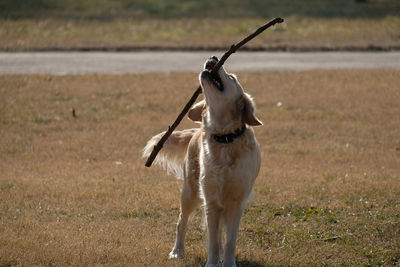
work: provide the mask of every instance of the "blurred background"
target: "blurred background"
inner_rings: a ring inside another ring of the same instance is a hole
[[[251,0],[247,1],[233,0],[202,0],[171,0],[167,1],[157,0],[88,0],[84,1],[68,0],[0,0],[0,50],[134,50],[139,48],[168,49],[224,49],[244,36],[252,32],[259,26],[274,17],[283,17],[287,21],[261,36],[249,44],[248,48],[264,50],[391,50],[400,48],[400,0],[306,0],[302,1],[284,0]]]

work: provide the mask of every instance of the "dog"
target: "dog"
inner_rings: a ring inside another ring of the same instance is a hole
[[[199,207],[203,204],[208,235],[208,257],[206,266],[219,266],[222,260],[222,266],[235,266],[235,254],[238,231],[241,218],[248,200],[252,193],[252,188],[259,171],[261,158],[259,145],[256,139],[252,126],[258,126],[263,125],[255,115],[255,105],[250,95],[245,93],[236,76],[226,72],[223,65],[214,76],[211,71],[219,59],[214,56],[206,60],[203,71],[198,75],[205,99],[194,105],[187,114],[190,119],[201,124],[200,128],[188,129],[173,132],[158,155],[155,162],[161,165],[178,177],[183,179],[179,219],[177,225],[175,245],[169,255],[170,258],[181,258],[185,256],[184,243],[189,216]],[[148,157],[155,144],[159,141],[165,132],[151,138],[143,150],[143,157]],[[225,238],[225,245],[221,242]]]

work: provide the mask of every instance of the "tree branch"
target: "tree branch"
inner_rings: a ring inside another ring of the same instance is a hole
[[[201,86],[199,86],[172,125],[168,127],[168,129],[159,141],[154,147],[152,151],[145,164],[146,167],[150,167],[158,153],[162,148],[164,144],[169,137],[178,125],[194,103],[199,95],[202,91]],[[278,23],[282,23],[284,20],[281,18],[276,18],[271,21],[257,29],[256,31],[248,36],[237,44],[231,46],[229,50],[227,51],[213,68],[211,73],[215,74],[228,58],[231,54],[235,53],[238,49],[258,35],[268,28]]]

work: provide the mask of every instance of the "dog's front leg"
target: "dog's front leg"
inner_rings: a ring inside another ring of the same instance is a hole
[[[219,222],[220,224],[221,210],[214,207],[218,205],[213,205],[209,203],[205,206],[207,206],[206,215],[208,234],[208,259],[205,267],[218,266],[219,262],[220,248],[220,235],[219,231],[220,229]]]
[[[223,263],[223,267],[232,267],[236,266],[235,261],[235,254],[237,237],[241,218],[243,213],[243,210],[240,205],[233,205],[230,209],[226,210],[226,243],[224,251]]]

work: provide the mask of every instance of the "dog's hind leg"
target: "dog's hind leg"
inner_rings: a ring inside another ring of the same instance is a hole
[[[176,239],[174,247],[170,253],[168,258],[183,258],[185,254],[184,245],[185,237],[187,228],[187,224],[190,216],[196,208],[200,206],[201,202],[196,192],[193,192],[193,188],[191,186],[189,181],[186,178],[183,186],[181,198],[181,204],[180,213],[177,226],[176,235]]]
[[[188,221],[190,216],[196,208],[200,206],[202,202],[199,195],[199,163],[198,159],[199,151],[199,143],[198,141],[201,136],[200,133],[202,132],[198,132],[193,135],[188,147],[187,152],[184,164],[184,181],[181,194],[180,213],[176,233],[176,239],[174,247],[170,253],[168,258],[180,258],[184,257],[185,252],[184,248],[184,244]]]

